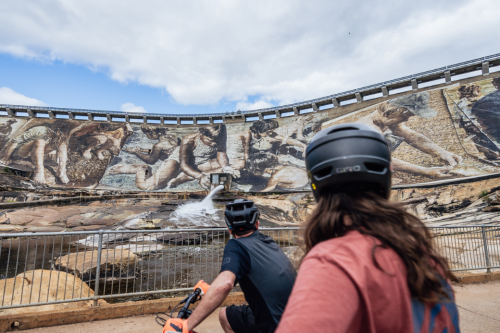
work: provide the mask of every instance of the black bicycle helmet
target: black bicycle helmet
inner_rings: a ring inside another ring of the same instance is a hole
[[[389,147],[384,136],[368,125],[348,123],[331,127],[318,132],[313,138],[306,150],[305,162],[313,193],[316,199],[326,192],[353,192],[373,190],[388,198],[390,194],[391,184],[391,160]]]
[[[225,221],[229,229],[239,231],[249,230],[254,228],[255,224],[258,219],[260,215],[259,211],[255,206],[254,202],[249,200],[241,199],[236,199],[235,201],[227,205],[224,213]]]

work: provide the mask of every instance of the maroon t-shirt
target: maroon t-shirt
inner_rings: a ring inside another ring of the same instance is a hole
[[[306,332],[442,332],[447,328],[449,333],[458,332],[458,314],[454,302],[431,304],[424,304],[411,298],[406,279],[406,269],[402,260],[392,249],[377,248],[376,257],[379,264],[389,275],[376,267],[372,258],[372,249],[378,240],[353,230],[343,237],[333,239],[319,243],[311,250],[301,264],[298,276],[286,308],[276,332],[281,333]]]

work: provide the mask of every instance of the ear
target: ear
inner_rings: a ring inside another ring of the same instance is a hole
[[[257,229],[258,231],[260,222],[258,219],[255,224],[256,231]]]

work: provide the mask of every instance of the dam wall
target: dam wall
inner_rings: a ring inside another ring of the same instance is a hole
[[[408,185],[491,174],[500,172],[500,73],[493,73],[422,88],[415,84],[412,90],[369,100],[358,98],[356,103],[322,109],[313,105],[311,112],[302,113],[296,108],[288,116],[284,113],[259,114],[256,119],[234,116],[225,117],[217,124],[212,118],[208,124],[161,124],[115,121],[110,115],[102,121],[58,118],[49,112],[49,118],[39,117],[31,111],[26,118],[11,111],[0,119],[0,165],[31,172],[31,179],[58,188],[117,189],[127,191],[198,191],[208,189],[211,173],[232,174],[232,190],[245,192],[308,191],[310,186],[304,163],[305,147],[319,130],[339,124],[354,122],[369,124],[386,136],[392,152],[394,170],[393,185]]]

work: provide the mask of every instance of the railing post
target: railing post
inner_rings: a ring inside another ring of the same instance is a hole
[[[484,249],[486,263],[487,269],[487,273],[491,273],[491,271],[489,259],[489,254],[488,250],[486,237],[485,228],[486,227],[482,226],[482,234]]]
[[[98,305],[99,293],[99,288],[100,272],[101,258],[102,248],[103,230],[100,230],[99,235],[98,247],[97,262],[96,272],[95,283],[94,303],[94,307]]]

